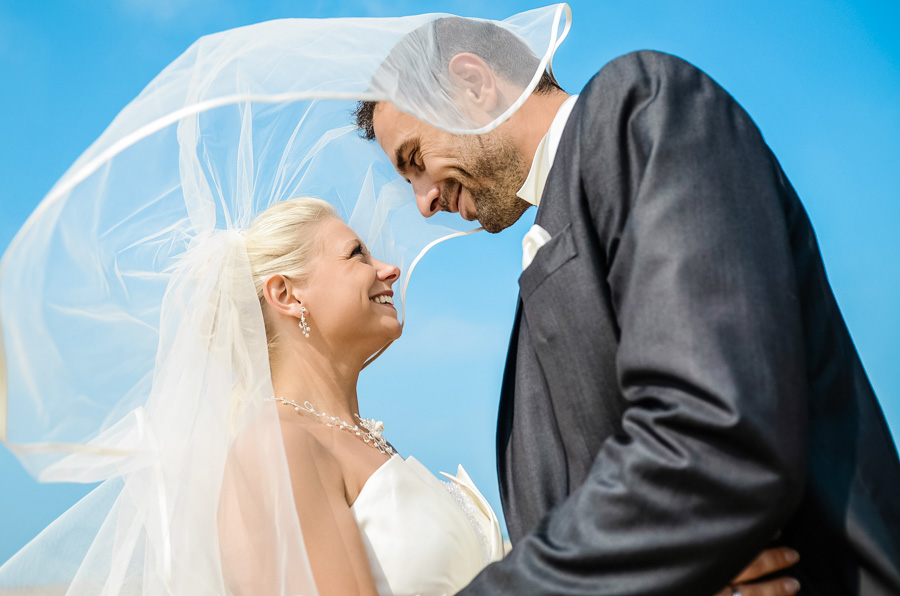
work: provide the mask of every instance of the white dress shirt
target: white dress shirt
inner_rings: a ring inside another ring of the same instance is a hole
[[[539,207],[541,199],[549,173],[552,167],[562,134],[577,99],[579,95],[572,95],[559,108],[547,132],[539,143],[535,153],[531,168],[523,185],[517,192],[517,196],[531,204]],[[523,238],[523,270],[529,266],[538,249],[550,240],[550,235],[539,226],[535,224]]]

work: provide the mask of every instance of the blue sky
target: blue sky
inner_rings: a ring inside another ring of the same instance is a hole
[[[625,51],[651,48],[678,54],[701,67],[727,88],[755,119],[801,197],[814,224],[834,292],[893,432],[900,436],[900,258],[900,75],[899,4],[876,1],[811,0],[734,3],[692,0],[678,2],[573,0],[574,26],[554,61],[556,75],[567,90],[575,93],[606,62]],[[538,2],[414,1],[275,2],[158,0],[11,2],[0,0],[0,114],[4,114],[0,152],[0,249],[4,249],[43,195],[114,117],[158,72],[203,34],[280,17],[391,16],[429,12],[446,12],[499,19],[542,4]],[[390,440],[434,470],[454,471],[461,462],[499,511],[494,459],[494,433],[500,378],[516,297],[521,238],[533,214],[500,236],[477,235],[439,245],[421,264],[409,290],[406,335],[363,377],[360,395],[363,414],[385,420]],[[82,486],[38,485],[24,473],[6,449],[0,446],[0,561],[4,560],[90,488]],[[438,308],[442,314],[424,323],[424,312]]]

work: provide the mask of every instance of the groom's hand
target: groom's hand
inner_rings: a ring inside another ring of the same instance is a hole
[[[779,547],[765,550],[725,587],[714,596],[790,596],[798,592],[800,587],[799,582],[793,578],[783,577],[767,580],[759,579],[770,574],[788,568],[799,561],[799,553],[787,547]]]

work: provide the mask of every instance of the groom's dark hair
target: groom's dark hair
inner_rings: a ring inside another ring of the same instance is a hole
[[[453,57],[461,53],[471,53],[477,55],[499,76],[523,88],[530,82],[540,62],[526,42],[512,32],[489,21],[470,19],[458,17],[443,17],[430,22],[412,31],[397,43],[379,67],[373,82],[386,78],[396,83],[402,97],[409,98],[431,98],[441,85],[439,73],[446,73]],[[354,112],[356,125],[363,137],[369,140],[374,140],[373,115],[377,101],[360,101]],[[545,70],[534,90],[535,94],[548,94],[561,88],[551,73]],[[410,67],[425,69],[436,76],[426,81],[416,77],[409,79],[402,76],[403,70]]]

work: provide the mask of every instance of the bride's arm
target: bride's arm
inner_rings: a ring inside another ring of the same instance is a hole
[[[367,554],[359,528],[346,501],[341,467],[330,451],[302,428],[292,425],[283,425],[282,430],[295,502],[312,571],[320,595],[377,594]]]

